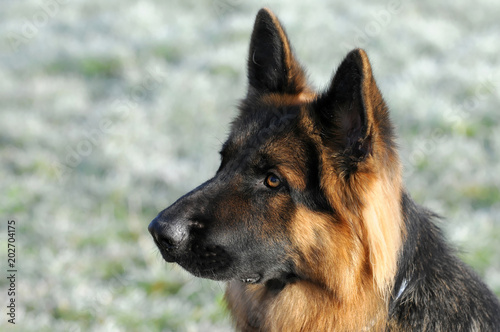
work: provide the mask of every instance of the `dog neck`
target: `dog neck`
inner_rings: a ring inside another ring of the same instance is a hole
[[[237,329],[243,331],[290,331],[294,330],[311,331],[377,331],[382,329],[386,321],[387,313],[385,300],[371,291],[366,292],[361,289],[349,299],[342,298],[334,292],[325,288],[326,286],[307,280],[299,280],[287,284],[281,289],[262,284],[249,285],[238,281],[229,282],[226,294],[226,300],[233,315]]]

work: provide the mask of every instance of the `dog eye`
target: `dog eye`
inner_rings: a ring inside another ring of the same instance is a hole
[[[270,174],[266,177],[265,181],[265,185],[270,188],[274,189],[279,187],[281,185],[281,181],[277,176],[273,174]]]

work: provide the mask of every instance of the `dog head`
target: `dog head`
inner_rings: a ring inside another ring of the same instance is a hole
[[[232,124],[231,132],[221,151],[221,164],[214,177],[179,199],[172,205],[159,213],[149,226],[149,230],[164,259],[168,262],[176,262],[195,276],[217,280],[240,280],[247,283],[262,283],[282,287],[290,282],[305,279],[334,287],[344,283],[355,287],[361,273],[384,288],[395,268],[401,233],[399,222],[400,169],[386,106],[377,87],[365,51],[357,49],[349,53],[338,68],[328,89],[322,93],[314,93],[306,81],[306,75],[294,56],[287,35],[277,18],[268,9],[262,9],[257,15],[248,54],[248,92],[240,107],[240,114]]]

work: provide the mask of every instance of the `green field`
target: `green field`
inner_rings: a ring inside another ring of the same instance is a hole
[[[157,213],[216,172],[219,161],[218,151],[227,134],[229,122],[237,113],[237,104],[246,92],[246,56],[254,17],[260,7],[268,6],[276,12],[284,24],[300,61],[307,67],[311,82],[319,88],[326,87],[333,71],[351,47],[363,47],[369,55],[377,81],[391,109],[392,117],[397,129],[407,188],[417,201],[444,216],[441,226],[464,260],[473,266],[488,284],[500,295],[500,30],[498,1],[369,1],[362,2],[209,0],[205,1],[128,1],[4,0],[0,14],[0,195],[2,276],[0,280],[1,330],[40,331],[225,331],[231,329],[222,299],[224,284],[194,278],[177,267],[164,263],[146,228]],[[16,325],[9,324],[7,262],[8,220],[15,220],[16,271]]]

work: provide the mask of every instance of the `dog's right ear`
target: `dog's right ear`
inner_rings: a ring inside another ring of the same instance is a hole
[[[292,52],[288,38],[282,26],[276,16],[268,8],[263,8],[258,13],[255,22],[250,44],[248,63],[249,95],[257,93],[273,93],[297,95],[304,91],[307,87],[306,79],[304,72],[299,64],[295,59]]]

